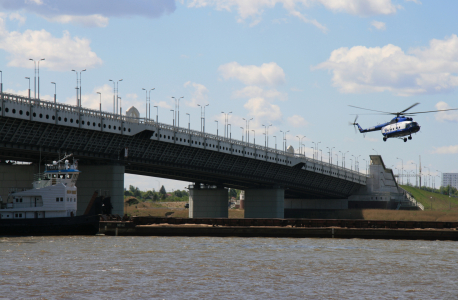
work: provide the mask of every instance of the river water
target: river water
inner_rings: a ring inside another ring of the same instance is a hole
[[[86,236],[82,237],[26,237],[0,238],[0,299],[32,298],[41,299],[276,299],[284,298],[299,299],[458,299],[458,246],[457,242],[339,239],[248,238],[186,237],[126,237]]]

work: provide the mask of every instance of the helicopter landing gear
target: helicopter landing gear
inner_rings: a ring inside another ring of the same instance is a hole
[[[404,142],[407,142],[407,138],[404,138]]]
[[[385,137],[383,137],[383,141],[386,142],[387,138]]]
[[[412,140],[412,136],[409,136],[408,139],[411,140]]]

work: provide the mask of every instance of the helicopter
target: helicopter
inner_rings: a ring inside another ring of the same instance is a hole
[[[349,106],[355,108],[377,112],[384,114],[393,115],[397,116],[390,121],[367,129],[360,128],[362,127],[357,123],[358,115],[356,115],[354,121],[348,124],[356,127],[357,127],[360,133],[364,133],[381,130],[383,137],[383,141],[387,141],[388,138],[398,138],[402,139],[406,142],[412,139],[412,133],[416,133],[420,131],[420,125],[416,122],[409,116],[413,116],[417,114],[437,112],[444,111],[454,110],[458,110],[457,108],[451,109],[440,110],[405,113],[412,108],[418,105],[420,103],[416,103],[399,112],[387,112],[369,109],[350,105]]]

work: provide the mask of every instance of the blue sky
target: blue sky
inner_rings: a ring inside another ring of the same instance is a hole
[[[307,155],[311,157],[313,142],[320,142],[324,160],[328,160],[327,147],[333,148],[333,164],[337,153],[349,151],[345,165],[350,166],[351,155],[359,156],[361,172],[370,154],[381,154],[387,166],[414,170],[421,154],[422,162],[435,175],[445,172],[458,172],[458,112],[428,114],[415,117],[423,128],[407,143],[397,139],[382,141],[381,133],[355,134],[349,123],[358,112],[360,126],[367,127],[388,121],[390,117],[378,115],[364,115],[350,105],[385,111],[400,111],[416,102],[421,102],[413,111],[457,108],[458,64],[458,1],[383,0],[147,0],[125,1],[79,0],[0,0],[0,64],[5,92],[27,94],[28,82],[24,77],[33,77],[33,63],[28,58],[47,59],[40,63],[40,97],[51,100],[55,91],[51,81],[57,82],[57,101],[75,104],[76,76],[72,69],[88,71],[82,73],[83,106],[98,108],[99,100],[98,92],[102,92],[102,109],[112,112],[113,86],[109,79],[118,80],[123,111],[133,105],[145,116],[145,93],[142,88],[151,89],[151,104],[159,106],[159,122],[172,123],[172,96],[185,98],[180,102],[180,125],[187,126],[189,112],[193,129],[200,129],[200,109],[196,104],[209,104],[206,111],[206,129],[215,133],[218,119],[220,135],[223,130],[223,112],[233,111],[229,118],[233,138],[241,139],[245,118],[253,118],[249,128],[255,131],[257,144],[264,144],[263,125],[271,125],[269,132],[269,146],[274,147],[275,135],[280,146],[280,130],[288,131],[287,142],[297,149],[299,144],[297,136],[306,136],[303,140]],[[147,190],[163,184],[169,189],[182,189],[186,183],[126,174],[125,182]],[[155,118],[155,108],[150,114]]]

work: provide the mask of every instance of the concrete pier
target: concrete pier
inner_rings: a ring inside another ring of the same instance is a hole
[[[245,218],[284,218],[284,189],[274,187],[276,188],[256,189],[249,189],[245,190],[245,200],[244,204],[245,208]]]
[[[111,196],[111,203],[113,207],[112,214],[117,214],[122,216],[124,213],[124,175],[125,167],[118,165],[85,165],[79,164],[79,169],[81,173],[76,184],[78,189],[78,200],[77,215],[82,215],[84,212],[91,198],[95,191],[99,191],[99,195],[107,196]]]
[[[210,186],[197,184],[189,187],[190,194],[189,201],[189,218],[228,218],[228,190],[222,187]]]
[[[11,188],[27,189],[31,189],[33,180],[35,174],[39,172],[38,164],[20,165],[0,164],[0,195],[5,203],[9,192]],[[42,166],[40,171],[43,172],[44,171],[44,167]]]

